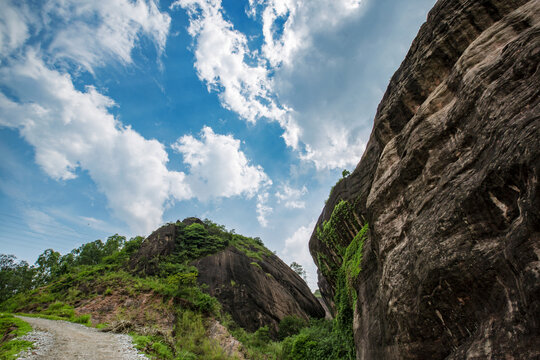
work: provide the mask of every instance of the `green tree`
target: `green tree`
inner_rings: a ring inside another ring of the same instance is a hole
[[[38,286],[45,284],[55,277],[58,273],[60,262],[61,257],[60,253],[55,251],[52,249],[46,249],[38,258],[36,262],[36,281]]]
[[[292,262],[290,265],[291,269],[294,271],[301,277],[305,280],[306,280],[306,272],[301,265],[296,262]]]
[[[84,244],[76,250],[78,254],[76,261],[77,265],[95,265],[100,263],[103,257],[104,253],[104,244],[100,239],[95,241]]]
[[[125,242],[123,250],[125,251],[127,255],[130,255],[134,253],[139,250],[144,239],[144,237],[140,236],[136,236]]]
[[[34,280],[35,269],[29,266],[27,262],[23,261],[17,263],[14,255],[10,255],[0,254],[0,303],[6,300],[17,293],[32,289],[34,286],[33,278]]]
[[[349,171],[346,169],[345,168],[342,172],[342,178],[344,178],[350,175],[350,171]]]
[[[72,269],[75,264],[76,260],[76,255],[75,251],[73,251],[69,253],[62,256],[59,261],[58,266],[56,270],[56,276],[59,276],[67,273]]]
[[[121,236],[117,234],[116,234],[109,237],[103,247],[102,253],[102,257],[113,255],[115,253],[121,250],[126,242],[126,240],[125,236]]]

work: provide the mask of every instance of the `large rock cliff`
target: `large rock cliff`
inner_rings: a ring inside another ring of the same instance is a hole
[[[272,253],[264,255],[261,261],[249,257],[233,245],[218,253],[202,258],[193,263],[199,271],[199,283],[208,285],[208,290],[210,294],[218,299],[223,306],[224,310],[231,314],[233,318],[239,325],[250,331],[254,331],[267,324],[272,334],[277,335],[278,326],[281,319],[288,315],[293,315],[307,320],[311,317],[321,318],[325,316],[325,312],[304,281],[280,259]]]
[[[353,323],[357,357],[363,359],[540,359],[540,189],[538,184],[540,161],[540,2],[535,0],[440,0],[431,11],[405,59],[391,81],[376,114],[373,130],[362,159],[352,174],[336,184],[317,223],[319,230],[330,219],[337,205],[343,200],[351,204],[353,217],[369,224],[368,236],[364,243],[361,271],[352,281],[355,302]],[[341,236],[338,242],[324,242],[315,230],[310,241],[310,250],[320,270],[319,286],[327,304],[335,311],[336,276],[330,269],[337,269],[343,260],[342,248],[350,243],[355,234]]]
[[[263,326],[268,326],[271,334],[276,337],[280,320],[289,315],[295,316],[307,320],[311,317],[320,318],[325,317],[325,311],[302,278],[273,253],[263,246],[260,240],[244,237],[240,235],[217,230],[228,238],[226,243],[220,243],[208,237],[213,244],[198,244],[197,252],[204,248],[210,249],[197,256],[189,263],[197,268],[198,274],[197,282],[211,295],[217,298],[225,311],[229,313],[237,324],[249,331],[254,331]],[[139,250],[132,258],[130,265],[131,270],[149,275],[157,275],[161,261],[172,255],[185,244],[186,239],[182,237],[182,229],[186,229],[194,223],[207,228],[209,227],[197,218],[188,218],[180,222],[164,225],[145,239]]]

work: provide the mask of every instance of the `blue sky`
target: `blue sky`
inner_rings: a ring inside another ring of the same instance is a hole
[[[83,243],[118,233],[128,236],[147,235],[161,224],[190,216],[210,219],[246,235],[261,237],[267,246],[287,262],[298,261],[308,270],[308,283],[316,289],[316,270],[309,255],[307,242],[332,185],[340,178],[343,169],[355,169],[369,136],[376,109],[391,76],[403,59],[435,0],[310,0],[185,0],[171,1],[137,0],[63,0],[29,1],[1,0],[3,10],[0,14],[0,239],[0,252],[12,254],[31,263],[48,247],[64,253]]]

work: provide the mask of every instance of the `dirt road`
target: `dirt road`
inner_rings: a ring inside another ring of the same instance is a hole
[[[68,322],[18,316],[23,320],[29,323],[35,331],[26,335],[27,340],[35,342],[36,348],[22,354],[18,360],[76,360],[118,360],[131,360],[148,359],[143,355],[139,354],[132,344],[130,336],[100,332],[96,329]]]

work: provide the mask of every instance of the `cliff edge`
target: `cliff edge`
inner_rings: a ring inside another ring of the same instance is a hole
[[[319,286],[326,303],[335,312],[341,311],[335,302],[339,287],[339,271],[345,256],[343,249],[350,245],[361,225],[370,224],[362,249],[361,272],[347,281],[353,313],[353,328],[358,359],[470,359],[499,358],[530,359],[540,357],[540,191],[538,183],[540,164],[540,2],[520,0],[440,0],[431,11],[401,66],[392,78],[375,117],[373,130],[362,159],[351,175],[335,184],[310,240],[310,251],[319,269]],[[334,230],[332,241],[323,235],[324,225]],[[336,214],[345,207],[347,216]]]

